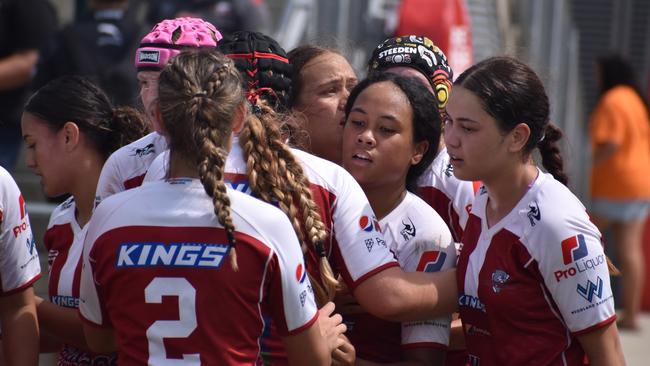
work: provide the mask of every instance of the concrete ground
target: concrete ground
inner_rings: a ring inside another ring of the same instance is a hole
[[[622,344],[627,364],[627,366],[645,366],[650,365],[650,313],[646,311],[641,318],[641,330],[637,331],[622,331],[620,332]]]

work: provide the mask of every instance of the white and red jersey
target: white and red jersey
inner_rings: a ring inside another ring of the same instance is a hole
[[[446,148],[443,147],[431,164],[418,180],[418,193],[429,205],[435,209],[449,228],[455,241],[460,242],[466,224],[468,219],[478,184],[467,181],[462,181],[456,178],[453,173],[453,167],[450,163],[450,159]]]
[[[225,231],[216,218],[212,200],[197,179],[173,179],[165,181],[152,182],[109,198],[97,207],[89,224],[84,246],[79,309],[83,319],[92,325],[114,328],[118,348],[120,365],[161,364],[174,361],[186,365],[250,365],[258,358],[264,322],[263,311],[269,310],[281,335],[296,334],[311,326],[317,319],[317,310],[299,244],[287,217],[278,209],[244,194],[228,189],[231,215],[235,230],[238,271],[232,269],[229,256],[230,248]]]
[[[310,183],[313,199],[320,209],[320,214],[324,223],[333,233],[325,244],[326,252],[335,272],[340,273],[349,289],[353,290],[365,279],[384,269],[398,265],[386,244],[383,235],[379,232],[376,219],[365,194],[354,178],[340,166],[300,150],[292,149],[292,153],[302,164],[302,168]],[[235,137],[225,165],[225,180],[231,188],[251,195],[243,151]],[[169,153],[165,152],[155,159],[145,177],[146,182],[164,179],[167,169]],[[318,255],[311,249],[307,255],[309,269],[318,279]]]
[[[498,222],[488,228],[485,214],[489,195],[483,186],[477,194],[463,238],[463,246],[458,263],[459,306],[471,365],[489,366],[528,365],[582,365],[584,353],[576,337],[615,321],[614,303],[610,286],[610,279],[598,229],[591,223],[583,205],[569,190],[550,175],[540,171],[538,177],[512,211]]]
[[[4,168],[0,167],[0,295],[7,295],[22,291],[32,285],[40,276],[40,266],[38,253],[32,233],[29,219],[24,198],[12,177]]]
[[[44,244],[48,252],[48,295],[52,303],[61,307],[78,308],[79,298],[79,285],[81,270],[81,256],[83,249],[83,241],[87,226],[81,228],[77,222],[75,215],[76,205],[73,197],[70,197],[56,208],[51,215],[47,230],[44,236]],[[57,355],[57,365],[68,366],[93,364],[110,365],[116,364],[116,354],[97,354],[84,351],[70,345],[64,345]]]
[[[425,201],[408,191],[402,202],[379,222],[383,234],[388,246],[397,258],[402,269],[407,272],[436,272],[456,267],[456,249],[447,225],[435,211]],[[352,316],[346,316],[345,321],[348,326],[348,337],[355,347],[357,357],[362,359],[380,363],[390,363],[403,361],[401,349],[426,348],[446,348],[448,344],[451,316],[424,321],[398,323],[386,321],[368,314],[361,314]]]
[[[324,246],[327,256],[335,274],[340,274],[351,292],[364,280],[385,269],[399,265],[387,246],[366,196],[354,178],[340,166],[300,150],[292,149],[293,154],[302,164],[303,170],[309,181],[313,199],[319,207],[321,217],[328,230],[332,232]],[[232,140],[232,147],[227,159],[225,169],[225,180],[231,188],[248,194],[252,193],[249,186],[246,165],[243,151],[236,137]],[[287,365],[287,360],[283,344],[278,336],[273,317],[267,317],[268,330],[262,342],[262,363],[276,365]],[[151,181],[163,179],[166,175],[169,153],[163,153],[152,164],[144,180]],[[320,280],[319,258],[313,246],[309,245],[305,257],[308,270],[316,280]]]
[[[167,143],[163,135],[153,132],[135,141],[122,147],[116,151],[108,158],[103,167],[98,181],[96,193],[96,205],[104,199],[109,196],[141,185],[145,175],[150,165],[159,154],[167,149]]]

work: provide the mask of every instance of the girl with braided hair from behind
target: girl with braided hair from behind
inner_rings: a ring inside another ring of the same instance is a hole
[[[22,118],[22,132],[27,148],[26,163],[41,179],[41,183],[46,195],[53,197],[68,193],[72,196],[56,208],[52,214],[44,238],[44,244],[48,251],[49,270],[48,299],[36,298],[39,324],[42,330],[40,347],[42,352],[57,352],[58,363],[66,365],[83,365],[86,359],[94,363],[116,364],[116,354],[96,354],[89,352],[77,313],[79,291],[80,259],[88,221],[93,210],[96,186],[103,164],[111,153],[120,147],[142,137],[148,130],[143,116],[134,109],[127,107],[114,108],[107,95],[87,79],[74,76],[64,76],[45,85],[32,96],[26,104]]]
[[[320,332],[331,332],[336,339],[346,326],[333,324],[330,329],[322,329],[303,259],[296,236],[286,216],[276,208],[226,186],[224,179],[224,168],[230,144],[231,131],[240,129],[247,112],[239,74],[230,60],[212,50],[186,50],[172,59],[160,74],[158,107],[154,111],[160,122],[169,146],[169,177],[108,198],[97,207],[85,241],[80,313],[88,325],[84,327],[90,345],[97,350],[119,349],[120,364],[160,364],[170,359],[182,359],[184,364],[249,365],[255,362],[260,351],[258,340],[262,333],[265,320],[260,309],[269,313],[277,323],[291,365],[330,365],[330,352]],[[177,320],[168,320],[170,311],[178,316]],[[165,299],[171,296],[179,299],[170,302]]]
[[[245,125],[250,131],[250,137],[243,132],[233,138],[233,145],[226,162],[226,179],[232,188],[251,193],[249,174],[254,174],[269,182],[262,191],[271,196],[270,190],[289,191],[285,181],[301,182],[296,178],[299,164],[328,233],[323,246],[324,253],[315,247],[315,235],[303,230],[303,236],[313,241],[307,244],[306,258],[308,271],[313,272],[314,283],[322,276],[318,271],[325,256],[335,273],[340,276],[365,310],[374,315],[399,321],[428,319],[450,312],[452,307],[436,307],[439,299],[456,290],[447,287],[455,284],[453,273],[406,273],[401,270],[385,243],[369,203],[361,188],[351,175],[339,166],[297,149],[290,149],[290,155],[286,155],[286,147],[277,132],[284,120],[269,105],[284,107],[290,91],[286,78],[290,75],[286,70],[284,51],[268,37],[249,36],[244,31],[239,37],[222,39],[219,49],[236,61],[252,105],[248,113]],[[273,364],[287,364],[272,321],[268,321],[269,335],[261,340],[263,361]],[[144,181],[161,179],[168,174],[168,152],[154,160]],[[299,202],[309,197],[306,193],[294,200],[299,213],[310,206]],[[263,170],[277,165],[280,178],[274,178]],[[338,358],[344,352],[337,348],[333,355]],[[283,161],[275,159],[276,149]],[[322,281],[323,289],[334,289],[328,286]],[[252,152],[250,156],[245,155],[248,147]],[[305,189],[292,188],[295,193]],[[250,172],[247,163],[252,159]],[[258,141],[248,143],[241,141]]]
[[[333,299],[338,283],[331,269],[326,250],[331,251],[329,231],[321,217],[327,217],[331,224],[331,203],[321,199],[321,206],[314,201],[309,180],[297,158],[285,143],[287,129],[283,128],[291,117],[275,110],[286,111],[287,100],[290,83],[288,76],[291,70],[284,51],[273,39],[260,33],[241,31],[225,37],[220,43],[220,48],[239,68],[251,109],[247,114],[241,132],[235,136],[226,166],[225,179],[232,188],[243,190],[264,201],[277,205],[289,218],[297,235],[307,263],[307,273],[312,284],[317,303],[321,308]],[[273,318],[268,316],[265,326],[269,328],[262,340],[262,359],[273,364],[287,361]],[[168,173],[164,163],[170,159],[167,151],[153,162],[144,180],[148,181],[162,178]],[[325,200],[330,201],[329,192],[323,193],[324,188],[316,185],[313,194],[323,196]],[[331,304],[320,310],[329,315],[333,310]]]
[[[542,82],[529,66],[511,57],[493,57],[478,63],[461,74],[456,81],[447,106],[448,117],[444,130],[444,138],[457,179],[484,182],[474,201],[463,237],[463,246],[457,266],[458,303],[470,362],[485,365],[582,365],[586,355],[590,365],[623,365],[624,361],[617,328],[608,267],[603,251],[600,232],[591,222],[583,205],[566,186],[567,178],[558,144],[562,134],[560,129],[549,121],[550,104]],[[545,174],[532,159],[534,149],[539,149]]]

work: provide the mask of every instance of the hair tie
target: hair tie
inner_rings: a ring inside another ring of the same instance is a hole
[[[541,137],[538,141],[538,144],[542,142],[545,138],[545,133],[543,133]]]
[[[193,97],[207,97],[207,92],[205,91],[200,91],[202,92],[198,92],[193,95]]]
[[[322,258],[326,258],[326,253],[322,242],[321,241],[317,241],[315,244],[316,251],[319,257]]]
[[[229,244],[234,247],[236,243],[235,236],[233,231],[229,229],[226,229],[226,232]]]

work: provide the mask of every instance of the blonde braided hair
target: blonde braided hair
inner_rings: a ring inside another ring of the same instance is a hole
[[[307,241],[313,245],[318,256],[321,281],[317,281],[308,271],[313,288],[317,302],[321,306],[333,298],[338,284],[327,258],[323,245],[329,234],[318,211],[318,207],[313,200],[308,181],[300,164],[283,141],[281,130],[278,122],[280,119],[276,112],[263,101],[259,99],[253,107],[256,112],[248,115],[238,140],[244,151],[250,188],[255,195],[267,202],[276,202],[281,210],[288,216],[298,237],[304,254],[308,254]],[[284,186],[288,184],[288,191]]]
[[[235,230],[230,214],[230,202],[227,192],[223,174],[233,119],[237,108],[245,102],[240,77],[231,60],[211,49],[191,49],[183,52],[172,59],[160,74],[159,89],[160,109],[164,125],[168,133],[170,150],[175,154],[179,154],[196,163],[201,182],[206,192],[212,199],[216,217],[225,230],[231,247],[229,253],[231,265],[234,271],[238,270],[236,249]]]

